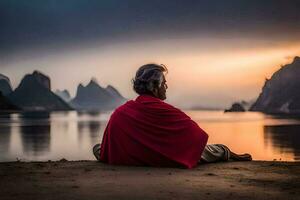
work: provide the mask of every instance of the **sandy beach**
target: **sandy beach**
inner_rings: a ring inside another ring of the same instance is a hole
[[[241,162],[234,162],[210,164],[203,164],[191,169],[139,167],[119,166],[112,166],[94,161],[65,161],[55,162],[12,162],[0,163],[0,200],[25,199],[136,199],[252,199],[300,199],[300,162],[277,162],[263,161]]]

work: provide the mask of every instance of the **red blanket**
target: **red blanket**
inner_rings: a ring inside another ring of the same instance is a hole
[[[102,161],[111,164],[134,165],[141,165],[161,167],[180,167],[191,168],[197,165],[208,139],[208,135],[193,121],[184,113],[178,109],[156,98],[146,95],[141,95],[135,100],[129,101],[115,110],[110,119],[105,130],[101,146],[100,159]]]

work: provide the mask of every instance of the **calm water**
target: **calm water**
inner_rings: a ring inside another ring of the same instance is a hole
[[[78,113],[73,111],[70,112],[34,113],[16,114],[0,114],[0,161],[14,161],[18,158],[24,161],[39,160],[57,160],[63,158],[70,160],[94,160],[91,150],[93,145],[100,142],[105,127],[111,113]],[[284,160],[291,161],[300,160],[300,120],[281,118],[264,115],[260,113],[224,113],[220,111],[186,111],[210,136],[209,143],[220,143],[225,144],[238,153],[248,152],[252,154],[254,159],[259,160]]]

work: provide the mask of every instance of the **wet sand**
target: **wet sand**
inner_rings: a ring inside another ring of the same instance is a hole
[[[241,162],[235,162],[208,164],[203,164],[193,169],[163,168],[139,167],[117,166],[111,166],[93,161],[63,161],[59,162],[18,162],[0,163],[0,200],[12,199],[38,200],[57,199],[143,199],[244,199],[300,199],[300,162],[271,162],[263,161]]]

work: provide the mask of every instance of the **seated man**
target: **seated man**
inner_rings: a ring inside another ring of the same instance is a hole
[[[166,98],[166,92],[167,86],[164,73],[168,71],[164,65],[150,64],[146,64],[139,68],[133,81],[133,88],[139,95],[136,99],[127,102],[115,110],[111,116],[104,133],[102,143],[94,146],[93,151],[96,158],[100,161],[111,164],[132,165],[138,165],[162,167],[178,167],[191,168],[196,166],[198,162],[207,162],[226,161],[230,159],[237,160],[252,160],[249,154],[238,155],[232,152],[224,145],[219,144],[211,145],[206,145],[208,138],[207,133],[203,130],[188,116],[180,110],[164,102]]]

